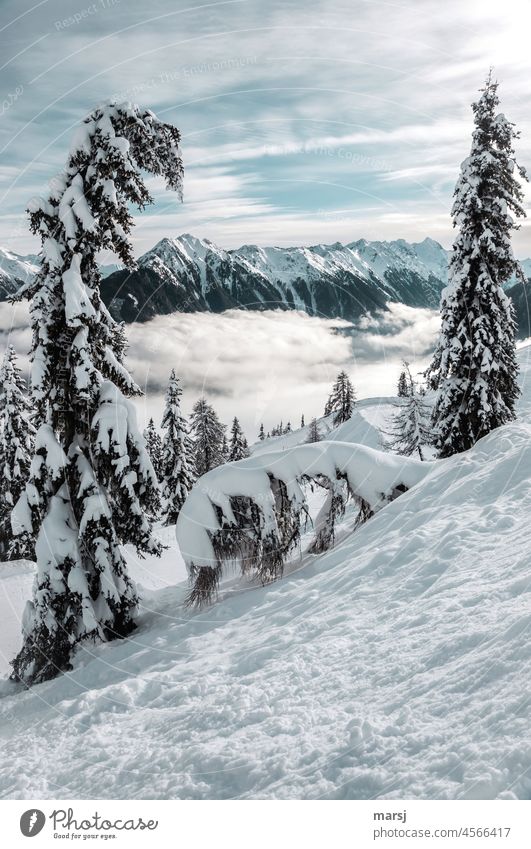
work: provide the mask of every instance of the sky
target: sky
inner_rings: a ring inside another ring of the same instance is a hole
[[[156,180],[148,180],[156,203],[138,217],[133,239],[139,255],[164,236],[190,232],[229,248],[246,243],[284,245],[347,242],[360,238],[420,240],[429,235],[450,247],[452,234],[449,206],[460,163],[468,153],[472,123],[471,104],[491,64],[500,83],[501,108],[522,132],[517,151],[522,165],[531,167],[531,114],[528,91],[531,66],[525,3],[520,0],[417,0],[406,2],[371,0],[225,0],[208,3],[171,0],[0,0],[1,93],[0,114],[0,245],[23,254],[39,250],[26,225],[25,206],[33,194],[46,194],[48,182],[63,166],[75,126],[98,102],[112,98],[139,102],[181,129],[185,176],[183,205]],[[531,256],[530,225],[527,221],[513,239],[519,257]]]

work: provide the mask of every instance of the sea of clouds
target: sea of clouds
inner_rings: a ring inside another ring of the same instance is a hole
[[[439,317],[436,311],[391,304],[389,310],[361,320],[355,324],[339,319],[325,319],[294,311],[273,311],[255,312],[232,310],[219,315],[209,313],[175,314],[153,318],[150,322],[128,325],[127,332],[130,344],[126,363],[146,394],[136,402],[142,424],[152,416],[157,424],[161,417],[164,391],[171,369],[175,368],[183,387],[183,409],[187,415],[197,398],[204,394],[217,410],[222,420],[229,424],[235,414],[239,417],[250,440],[254,441],[261,421],[268,431],[280,420],[298,426],[303,412],[307,422],[313,416],[322,415],[325,402],[338,371],[345,369],[349,374],[360,398],[395,394],[401,359],[407,359],[416,373],[426,366],[438,332]],[[26,371],[31,338],[27,304],[0,305],[0,348],[10,342],[18,352],[22,368]]]

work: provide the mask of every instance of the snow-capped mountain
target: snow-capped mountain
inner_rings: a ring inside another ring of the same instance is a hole
[[[278,309],[297,309],[312,315],[355,320],[365,313],[383,309],[393,300],[414,307],[438,308],[441,292],[447,281],[448,251],[430,237],[418,243],[409,243],[402,239],[391,241],[369,241],[362,239],[344,245],[339,243],[287,248],[245,245],[235,250],[224,250],[208,240],[185,234],[175,238],[164,238],[138,259],[138,269],[133,272],[110,265],[102,267],[102,296],[116,318],[128,322],[149,320],[155,316],[178,312],[219,312],[235,308],[250,310]],[[0,249],[0,301],[4,300],[38,270],[38,257],[22,256]],[[511,280],[506,289],[515,304],[521,338],[531,335],[527,293],[528,287]],[[531,259],[521,262],[526,277],[531,278]]]
[[[20,285],[31,279],[38,269],[39,265],[38,257],[33,255],[21,256],[0,247],[0,300],[5,300],[18,289]]]
[[[103,284],[104,297],[116,316],[127,321],[148,319],[157,314],[175,311],[220,311],[231,308],[258,309],[298,309],[313,315],[354,319],[366,312],[384,308],[388,301],[399,301],[411,306],[436,307],[446,279],[447,252],[435,240],[427,239],[415,245],[401,240],[390,242],[369,242],[363,239],[352,243],[286,248],[246,245],[236,250],[225,251],[208,240],[186,234],[174,239],[165,238],[140,258],[138,272],[123,271],[110,275]]]

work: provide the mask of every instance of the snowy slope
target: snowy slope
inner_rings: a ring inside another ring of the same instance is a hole
[[[334,551],[293,564],[294,572],[266,588],[232,584],[219,604],[199,614],[182,610],[184,584],[145,593],[140,628],[132,640],[83,651],[72,674],[22,693],[4,683],[0,703],[0,730],[4,755],[0,768],[0,792],[3,797],[107,798],[529,798],[531,791],[531,739],[529,734],[531,589],[530,529],[531,409],[529,347],[520,351],[523,373],[522,421],[492,433],[466,454],[438,463],[423,482],[386,507],[354,534],[346,533]],[[376,415],[375,406],[366,405],[366,416]]]

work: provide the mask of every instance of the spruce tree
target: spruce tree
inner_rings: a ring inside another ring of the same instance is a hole
[[[235,417],[232,424],[231,431],[231,437],[229,447],[229,453],[228,460],[232,462],[240,460],[250,456],[248,444],[238,419]]]
[[[32,534],[13,534],[11,514],[23,491],[29,476],[35,430],[31,422],[31,405],[26,395],[26,384],[17,365],[15,351],[12,345],[8,345],[0,371],[0,554],[3,559],[34,559],[34,539]]]
[[[396,406],[398,411],[390,424],[390,430],[385,434],[391,438],[385,443],[385,447],[404,456],[418,455],[420,459],[424,460],[423,448],[433,444],[433,434],[431,424],[431,409],[417,389],[411,375],[408,364],[405,363],[406,384],[408,388],[408,393]]]
[[[333,387],[325,409],[325,415],[334,414],[333,423],[337,426],[348,420],[352,415],[353,410],[356,398],[353,386],[345,371],[341,371],[338,375]]]
[[[194,406],[191,421],[191,428],[194,440],[194,456],[197,475],[201,476],[212,469],[222,464],[226,461],[228,450],[226,446],[225,426],[220,422],[216,413],[213,408],[204,398],[200,398]]]
[[[475,126],[470,156],[463,162],[454,194],[453,222],[458,231],[454,244],[449,269],[449,282],[441,301],[442,327],[433,360],[427,373],[430,386],[437,391],[433,414],[436,444],[440,457],[446,457],[469,448],[484,435],[515,418],[515,403],[519,394],[515,339],[516,326],[513,306],[501,287],[514,274],[523,275],[511,249],[511,231],[516,228],[514,218],[524,217],[523,194],[517,177],[527,179],[524,170],[516,163],[513,142],[519,135],[503,114],[498,114],[498,85],[490,73],[479,99],[473,106]]]
[[[259,433],[258,437],[260,441],[262,441],[266,438],[265,437],[264,427],[263,422],[260,427]]]
[[[155,427],[153,418],[150,418],[148,425],[144,431],[144,438],[148,454],[150,458],[156,475],[159,482],[162,480],[162,440],[160,435]]]
[[[165,525],[175,524],[182,506],[195,480],[194,459],[194,447],[189,434],[189,427],[181,412],[180,399],[182,392],[174,369],[172,369],[166,394],[165,408],[162,420],[161,427],[165,432],[162,444],[161,475],[163,511],[163,521]]]
[[[109,103],[95,109],[81,124],[62,174],[54,181],[49,197],[30,204],[30,227],[42,240],[41,268],[35,278],[20,291],[29,299],[33,333],[32,395],[40,425],[36,435],[30,480],[14,511],[14,520],[26,533],[36,534],[37,573],[32,602],[28,602],[23,619],[24,644],[13,664],[13,678],[28,684],[44,681],[71,667],[72,653],[81,642],[128,636],[134,628],[138,597],[119,546],[130,542],[140,554],[160,554],[160,544],[153,539],[150,518],[158,502],[158,483],[137,424],[135,409],[126,396],[141,394],[123,363],[124,337],[101,300],[97,254],[102,250],[113,250],[126,268],[135,266],[129,235],[133,222],[130,205],[142,208],[152,201],[140,170],[164,177],[169,188],[181,191],[182,174],[178,129],[159,121],[151,111],[126,104]]]
[[[305,418],[303,413],[301,416],[301,423],[300,427],[303,428],[305,427]]]
[[[315,443],[321,440],[321,435],[316,417],[311,419],[308,430],[307,443]]]

